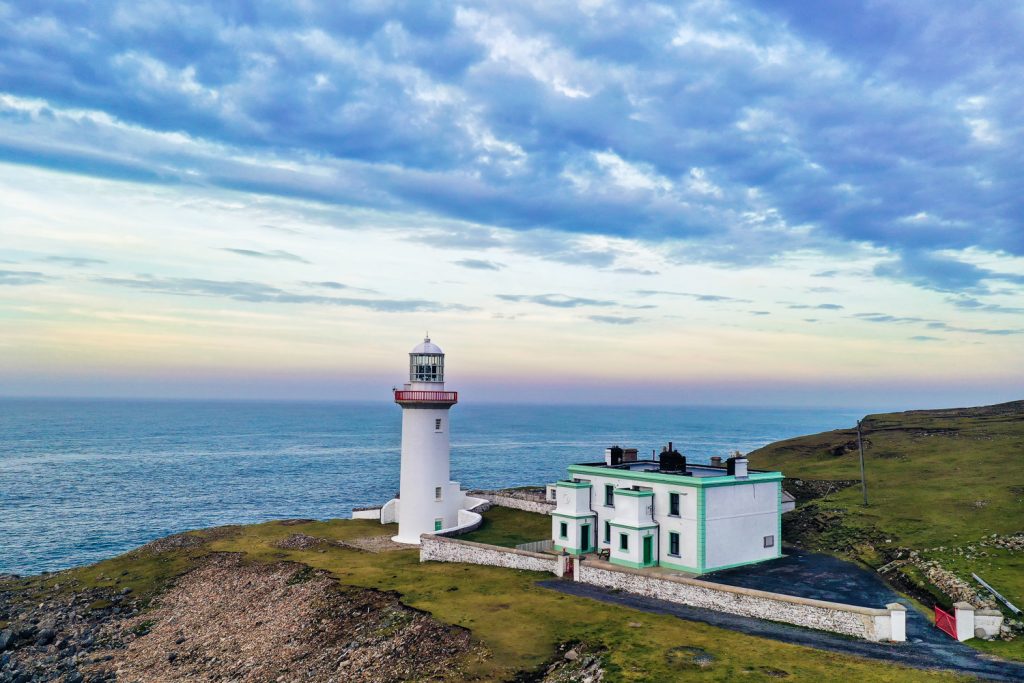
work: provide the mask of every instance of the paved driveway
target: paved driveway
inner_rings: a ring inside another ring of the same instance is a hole
[[[794,551],[789,556],[767,563],[715,573],[700,578],[708,581],[816,599],[880,608],[887,603],[898,602],[907,606],[907,642],[902,644],[876,643],[849,638],[836,634],[675,604],[569,581],[555,580],[539,582],[544,586],[563,592],[651,612],[697,621],[754,635],[830,651],[899,663],[921,669],[947,669],[989,680],[1008,681],[1024,681],[1024,664],[1003,661],[981,653],[949,637],[931,625],[927,618],[885,584],[875,573],[830,556]]]

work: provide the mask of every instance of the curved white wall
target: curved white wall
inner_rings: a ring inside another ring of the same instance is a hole
[[[451,486],[449,455],[449,410],[445,408],[424,408],[403,406],[402,423],[401,468],[400,479],[400,503],[398,507],[399,534],[393,538],[400,543],[420,544],[419,534],[435,532],[435,520],[441,519],[441,528],[458,527],[458,513],[462,499],[457,486]],[[441,500],[437,500],[435,493],[439,486],[442,492]],[[435,384],[430,390],[443,390],[443,384]],[[442,421],[440,429],[434,429],[438,418]]]

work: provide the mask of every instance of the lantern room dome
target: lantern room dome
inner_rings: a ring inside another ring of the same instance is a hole
[[[414,347],[410,353],[413,354],[436,354],[443,355],[443,351],[440,347],[433,343],[431,341],[429,337],[425,337],[423,342]]]

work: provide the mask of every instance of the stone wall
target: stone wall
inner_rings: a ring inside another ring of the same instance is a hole
[[[421,537],[420,554],[420,561],[459,562],[519,569],[551,573],[557,573],[559,559],[555,556],[443,537],[424,533]]]
[[[575,573],[576,580],[586,583],[675,603],[839,633],[874,641],[906,638],[899,627],[904,608],[896,603],[884,609],[875,609],[808,599],[719,584],[683,577],[646,575],[639,571],[592,560],[578,561]],[[893,612],[899,613],[893,624]]]
[[[380,520],[381,516],[381,507],[371,507],[369,508],[353,508],[351,516],[352,519],[365,519]]]
[[[547,514],[555,509],[555,504],[544,500],[543,493],[539,496],[525,495],[515,495],[519,492],[509,491],[473,491],[470,495],[488,500],[494,505],[516,509],[539,514]]]

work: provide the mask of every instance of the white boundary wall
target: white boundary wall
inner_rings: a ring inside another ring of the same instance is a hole
[[[872,641],[905,640],[905,608],[897,603],[888,604],[884,610],[809,599],[719,584],[684,577],[668,576],[654,576],[632,569],[584,559],[576,565],[575,579],[582,582],[675,603],[844,634]]]
[[[501,494],[500,492],[482,491],[473,491],[469,494],[484,499],[495,505],[541,514],[546,514],[554,510],[556,506],[554,502],[544,502],[518,498]]]
[[[438,536],[424,533],[421,537],[420,552],[420,561],[459,562],[545,572],[560,575],[558,557],[553,555],[537,553]]]
[[[420,561],[469,563],[551,573],[562,577],[568,563],[573,563],[573,578],[584,583],[675,603],[848,635],[871,641],[906,641],[906,608],[898,603],[891,603],[880,609],[816,600],[725,585],[679,576],[651,574],[594,560],[582,560],[570,556],[538,553],[427,534],[422,534],[420,549]]]

